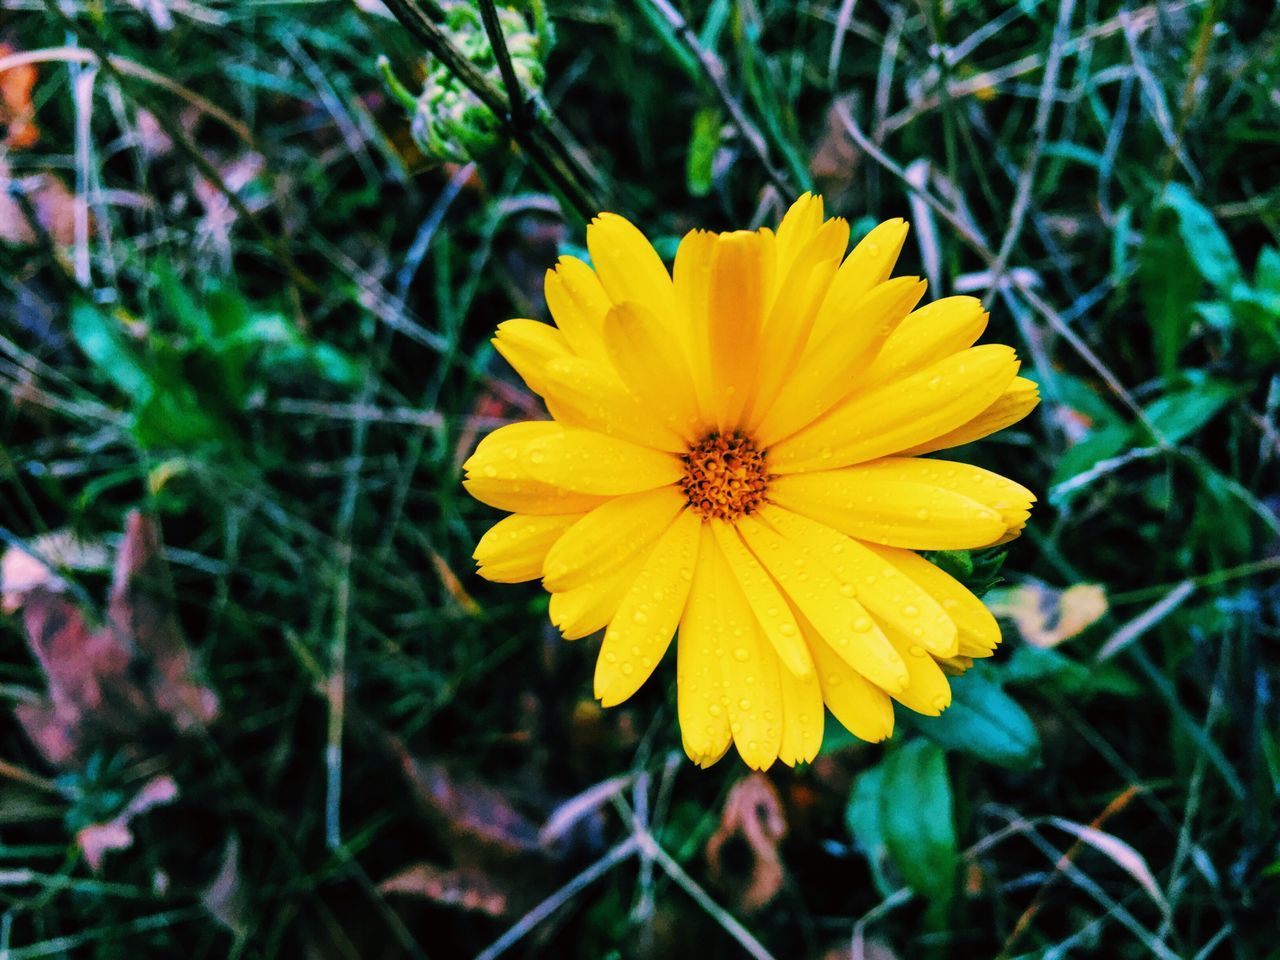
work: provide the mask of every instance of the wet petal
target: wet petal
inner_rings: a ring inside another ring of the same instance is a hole
[[[699,517],[686,510],[658,541],[606,630],[595,672],[595,695],[606,708],[625,701],[645,682],[665,653],[684,610],[697,558],[701,527]]]
[[[759,517],[795,543],[807,546],[841,582],[852,585],[857,599],[883,628],[891,624],[938,656],[950,656],[956,654],[958,641],[957,629],[940,604],[922,587],[906,576],[869,547],[824,524],[771,504],[759,511]]]
[[[828,469],[858,463],[897,453],[948,432],[976,416],[1004,392],[1017,373],[1018,365],[1013,349],[1000,345],[986,345],[963,351],[906,378],[856,395],[816,422],[770,449],[770,467],[780,473]]]
[[[677,703],[682,742],[689,757],[700,766],[706,767],[717,761],[727,750],[732,740],[722,659],[724,655],[716,600],[714,547],[708,525],[702,526],[697,568],[677,638]]]
[[[812,673],[812,662],[789,605],[768,574],[744,544],[733,526],[722,521],[712,521],[709,526],[732,572],[737,579],[758,622],[758,627],[790,672],[802,675]]]
[[[820,417],[860,385],[859,374],[870,361],[884,340],[918,302],[925,290],[925,283],[914,277],[901,277],[877,286],[860,299],[849,304],[845,325],[820,342],[811,345],[801,360],[795,377],[768,408],[755,432],[761,444],[771,446]]]
[[[464,465],[469,479],[506,481],[514,486],[530,482],[592,495],[615,495],[655,488],[678,481],[683,472],[681,462],[674,456],[584,429],[563,427],[553,422],[529,422],[504,426],[485,437]]]
[[[560,592],[580,586],[588,581],[613,572],[647,548],[670,527],[686,504],[684,496],[674,487],[669,486],[612,499],[581,517],[569,527],[545,555],[544,584],[549,591]]]
[[[854,597],[852,587],[842,584],[820,563],[810,559],[806,551],[760,521],[748,516],[739,519],[738,528],[745,542],[798,610],[842,658],[870,680],[887,690],[898,690],[908,679],[901,659],[864,608]]]
[[[541,574],[543,563],[548,552],[561,535],[583,516],[579,514],[542,516],[514,514],[503,519],[489,529],[479,541],[473,553],[473,559],[477,562],[479,575],[491,581],[512,583],[537,579]]]
[[[905,454],[923,454],[954,447],[976,441],[1006,428],[1019,421],[1031,412],[1039,403],[1038,387],[1034,381],[1021,377],[1016,377],[1009,386],[994,402],[973,418],[960,426],[929,441],[901,451]]]
[[[988,315],[977,298],[966,296],[954,296],[934,301],[911,312],[890,335],[863,378],[863,389],[907,376],[972,346],[986,328]]]
[[[769,492],[771,501],[791,511],[816,520],[859,540],[915,549],[968,549],[990,545],[1007,530],[1000,513],[963,495],[923,483],[897,482],[860,467],[773,478]]]

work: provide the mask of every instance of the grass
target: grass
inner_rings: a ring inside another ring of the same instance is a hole
[[[465,165],[424,158],[376,64],[380,53],[412,88],[424,40],[370,3],[70,4],[7,0],[0,38],[37,65],[35,145],[0,148],[0,176],[22,211],[55,210],[22,246],[0,242],[0,368],[4,381],[0,526],[9,544],[65,528],[114,546],[135,507],[159,518],[181,627],[220,709],[216,721],[178,736],[167,723],[94,741],[93,759],[53,769],[14,723],[0,729],[0,957],[491,957],[507,936],[513,956],[917,956],[1254,958],[1272,956],[1280,850],[1276,697],[1280,276],[1276,119],[1280,21],[1263,6],[1192,0],[1123,7],[1091,0],[1011,4],[870,2],[550,3],[543,112],[529,111],[519,141]],[[788,832],[779,849],[787,880],[758,913],[741,909],[741,887],[766,869],[767,851],[735,838],[717,871],[703,855],[742,767],[733,757],[702,773],[681,758],[669,669],[625,706],[602,713],[590,698],[591,641],[563,644],[549,627],[539,589],[488,585],[471,574],[470,549],[493,515],[461,492],[457,466],[484,430],[538,408],[487,343],[497,321],[544,313],[540,276],[557,254],[583,246],[581,208],[591,200],[634,218],[668,255],[685,229],[772,223],[796,192],[814,188],[861,233],[888,216],[914,221],[900,271],[928,276],[934,297],[968,290],[990,302],[990,341],[1014,343],[1045,399],[1035,416],[967,455],[1036,489],[1042,501],[1002,566],[1003,589],[1100,584],[1107,614],[1047,652],[1013,626],[984,679],[1039,740],[1039,767],[1001,766],[949,749],[938,780],[910,795],[928,821],[949,818],[936,787],[952,797],[954,888],[929,891],[848,805],[868,776],[946,734],[928,730],[889,750],[832,741],[812,766],[769,773]],[[94,872],[79,851],[73,829],[114,816],[146,780],[172,775],[181,796],[132,821],[133,842]],[[14,706],[45,685],[17,617],[4,618],[0,689]],[[81,601],[100,611],[108,582],[100,565],[66,573]],[[413,896],[380,886],[416,863],[438,871]],[[559,809],[553,840],[535,833]]]

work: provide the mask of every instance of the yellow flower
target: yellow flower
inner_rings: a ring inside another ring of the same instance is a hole
[[[504,425],[484,439],[465,465],[467,491],[484,503],[513,513],[487,532],[474,551],[481,575],[501,583],[540,579],[551,594],[550,617],[569,640],[605,629],[595,674],[595,695],[606,707],[625,701],[647,680],[677,633],[678,713],[685,750],[701,766],[713,764],[733,742],[749,767],[810,761],[821,746],[825,706],[858,738],[879,742],[893,731],[892,698],[920,713],[937,715],[951,702],[947,676],[992,653],[1001,638],[995,619],[960,583],[913,551],[978,548],[1012,539],[1024,527],[1034,496],[1019,484],[970,465],[922,456],[986,436],[1023,418],[1039,401],[1034,383],[1017,376],[1019,362],[1007,345],[974,346],[988,317],[973,297],[949,297],[916,309],[926,285],[915,277],[889,278],[909,227],[900,219],[878,225],[846,258],[849,224],[824,217],[822,199],[805,194],[791,208],[776,231],[691,232],[682,239],[671,274],[641,232],[617,214],[601,214],[587,230],[594,268],[568,256],[546,275],[545,293],[556,327],[521,318],[500,324],[494,345],[546,404],[553,420]]]

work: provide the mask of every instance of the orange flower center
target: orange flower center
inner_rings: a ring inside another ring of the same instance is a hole
[[[765,452],[758,449],[749,437],[737,432],[725,434],[713,432],[692,445],[682,457],[686,470],[679,484],[691,508],[705,519],[733,521],[757,508],[764,499],[768,480]]]

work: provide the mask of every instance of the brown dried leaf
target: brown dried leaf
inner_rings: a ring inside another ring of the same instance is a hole
[[[824,131],[810,158],[810,170],[814,177],[815,187],[823,196],[830,208],[839,208],[841,198],[852,186],[861,156],[861,152],[850,136],[840,116],[841,110],[834,103],[826,114]]]
[[[1061,591],[1036,582],[1029,582],[1016,587],[992,592],[988,599],[988,605],[996,616],[1013,621],[1025,641],[1039,647],[1050,648],[1078,635],[1105,615],[1108,609],[1108,601],[1103,587],[1096,584],[1078,584]]]
[[[509,894],[495,885],[491,878],[474,869],[446,869],[427,863],[419,863],[379,883],[378,890],[383,893],[394,893],[419,897],[441,904],[468,911],[483,913],[496,918],[508,912]]]
[[[754,773],[737,782],[727,797],[718,829],[707,843],[706,854],[710,878],[730,899],[736,910],[748,914],[757,912],[769,904],[781,889],[785,880],[785,870],[779,854],[779,845],[788,829],[781,800],[775,788],[763,774]]]

